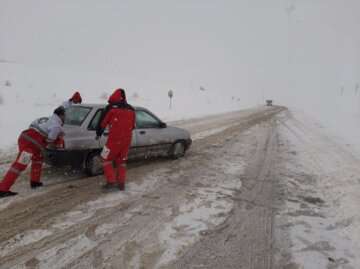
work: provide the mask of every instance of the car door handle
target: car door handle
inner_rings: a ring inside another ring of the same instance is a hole
[[[146,134],[146,131],[140,131],[139,133],[142,135]]]

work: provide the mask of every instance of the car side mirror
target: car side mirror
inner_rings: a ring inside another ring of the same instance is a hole
[[[166,128],[167,126],[167,124],[163,122],[160,123],[160,128]]]

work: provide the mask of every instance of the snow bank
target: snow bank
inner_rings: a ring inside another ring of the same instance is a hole
[[[2,102],[0,104],[0,126],[1,130],[0,149],[7,149],[15,144],[19,133],[28,126],[31,121],[36,118],[50,115],[55,108],[71,96],[75,90],[80,90],[85,103],[106,103],[107,97],[116,87],[124,87],[127,91],[128,101],[133,105],[147,107],[165,121],[178,120],[242,109],[251,106],[244,101],[239,100],[216,89],[212,90],[200,89],[200,85],[192,88],[187,85],[171,85],[174,95],[171,108],[168,93],[170,86],[156,83],[145,83],[131,78],[102,73],[83,72],[83,71],[69,68],[49,67],[44,68],[15,64],[1,64],[0,82],[9,81],[9,85],[0,87],[0,94]]]
[[[303,108],[298,107],[293,109],[296,112],[301,112],[296,115],[303,117],[303,120],[311,121],[315,121],[319,127],[323,128],[327,135],[349,149],[352,153],[358,157],[360,157],[360,91],[358,92],[354,90],[348,90],[341,94],[341,92],[329,92],[319,104],[313,106],[313,103],[307,104],[305,103]]]

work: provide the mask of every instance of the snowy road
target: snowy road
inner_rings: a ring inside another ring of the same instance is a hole
[[[0,268],[252,268],[256,269],[267,268],[359,268],[359,209],[359,192],[358,161],[351,153],[334,142],[309,120],[278,107],[270,108],[260,108],[174,123],[191,131],[194,142],[186,157],[180,160],[161,160],[129,165],[127,192],[105,194],[101,192],[102,177],[87,178],[77,175],[66,177],[58,173],[46,172],[46,187],[38,191],[30,191],[24,178],[16,184],[15,190],[20,191],[20,196],[0,200]]]
[[[360,161],[353,153],[349,145],[343,146],[326,133],[325,129],[301,113],[285,112],[278,117],[280,138],[279,157],[276,167],[278,176],[277,180],[280,184],[277,195],[281,205],[275,219],[276,239],[282,243],[277,247],[276,261],[280,264],[287,264],[289,268],[308,268],[312,269],[325,268],[333,268],[356,269],[360,267]]]

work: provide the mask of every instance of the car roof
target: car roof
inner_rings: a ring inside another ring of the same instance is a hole
[[[107,104],[103,104],[87,103],[84,103],[80,104],[74,104],[71,106],[87,107],[89,107],[99,109],[106,107]],[[146,110],[147,112],[147,109],[143,107],[135,106],[133,106],[135,110]]]

